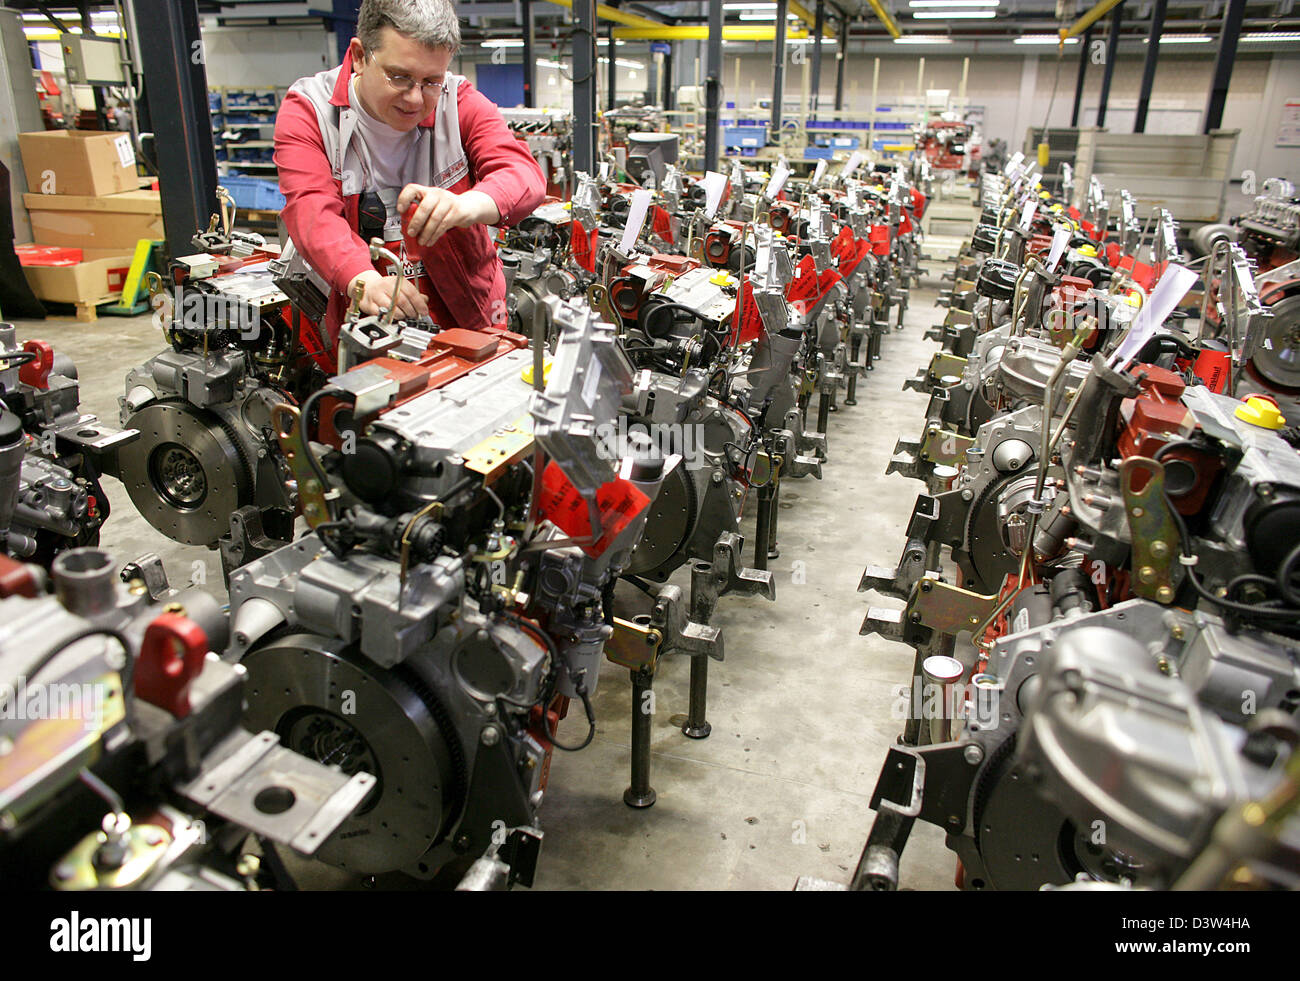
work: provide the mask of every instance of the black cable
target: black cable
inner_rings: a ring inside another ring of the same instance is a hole
[[[120,644],[126,656],[124,672],[132,666],[132,645],[123,632],[113,627],[88,626],[71,634],[41,656],[35,664],[26,668],[27,673],[22,677],[22,688],[17,691],[15,695],[25,692],[32,679],[43,670],[60,654],[74,644],[89,637],[101,635],[111,637]]]
[[[1199,596],[1225,610],[1234,612],[1246,617],[1267,618],[1300,618],[1300,608],[1266,608],[1261,606],[1237,602],[1211,593],[1199,580],[1191,564],[1185,564],[1187,578]],[[1194,554],[1191,550],[1186,525],[1166,491],[1165,500],[1178,531],[1180,550],[1187,559],[1195,559]]]
[[[1285,601],[1300,607],[1300,592],[1295,583],[1296,573],[1300,571],[1300,544],[1296,544],[1284,559],[1277,573],[1277,587]]]
[[[39,353],[31,351],[14,351],[0,353],[0,361],[11,362],[15,362],[19,366],[36,361]],[[16,365],[10,364],[9,368]]]
[[[355,403],[355,396],[332,386],[328,386],[312,393],[303,404],[300,414],[300,424],[305,453],[309,464],[321,486],[331,521],[338,520],[333,500],[329,496],[331,485],[322,465],[311,446],[310,433],[309,429],[311,412],[320,398],[328,394],[342,400],[349,400]]]

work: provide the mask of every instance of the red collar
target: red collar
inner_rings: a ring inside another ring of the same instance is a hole
[[[346,52],[339,72],[330,102],[331,105],[343,107],[350,106],[350,83],[353,72],[353,61],[350,47]],[[436,108],[419,125],[425,127],[433,127],[436,116]]]

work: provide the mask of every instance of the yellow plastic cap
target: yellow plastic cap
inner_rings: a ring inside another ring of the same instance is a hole
[[[521,379],[529,385],[533,384],[533,366],[530,364],[521,371]],[[550,361],[545,361],[543,368],[543,382],[548,381],[552,365]]]
[[[1253,395],[1247,397],[1243,404],[1238,406],[1235,411],[1236,417],[1252,425],[1271,430],[1278,430],[1284,428],[1286,424],[1284,417],[1276,404],[1270,399],[1263,396]]]
[[[712,284],[724,287],[734,285],[735,282],[731,276],[724,272],[720,272],[710,277],[709,282]]]
[[[1081,255],[1092,258],[1095,258],[1099,255],[1096,247],[1090,244],[1085,244],[1078,247],[1076,251]]]

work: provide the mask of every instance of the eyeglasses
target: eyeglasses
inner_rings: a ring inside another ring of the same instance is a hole
[[[405,93],[410,92],[417,84],[412,76],[401,74],[390,74],[381,65],[380,70],[388,82],[395,90]],[[440,81],[427,81],[418,84],[422,95],[426,97],[439,97],[444,83]]]

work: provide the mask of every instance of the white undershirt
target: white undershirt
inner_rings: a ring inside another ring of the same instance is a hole
[[[357,107],[358,128],[370,158],[372,190],[381,191],[391,188],[399,190],[410,182],[407,173],[411,151],[418,137],[416,128],[403,132],[370,115],[357,96],[355,75],[351,81],[350,97],[353,105]]]

